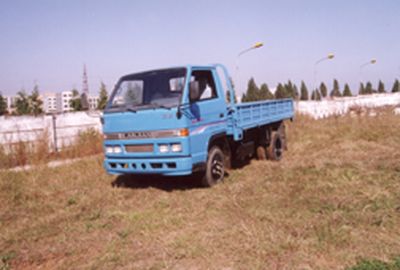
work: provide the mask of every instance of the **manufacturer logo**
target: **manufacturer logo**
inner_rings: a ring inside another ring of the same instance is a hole
[[[121,133],[120,135],[120,139],[124,139],[137,138],[151,138],[151,132],[130,132],[126,133]]]

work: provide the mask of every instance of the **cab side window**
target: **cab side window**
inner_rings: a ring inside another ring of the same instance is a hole
[[[213,99],[218,97],[216,92],[215,83],[211,71],[193,71],[191,77],[191,82],[195,81],[198,82],[199,86],[200,93],[198,98],[197,101],[201,101],[206,100]]]

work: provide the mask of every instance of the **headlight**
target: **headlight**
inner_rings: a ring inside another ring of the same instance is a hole
[[[122,152],[122,150],[120,146],[114,146],[113,149],[113,153],[118,154]]]
[[[106,146],[106,150],[105,148],[106,152],[106,153],[111,154],[109,153],[113,153],[113,147],[109,146]]]
[[[181,152],[182,150],[182,145],[179,143],[174,143],[176,144],[172,144],[171,147],[171,151],[174,152]]]
[[[169,150],[169,145],[165,144],[161,144],[163,145],[159,145],[159,152],[162,153],[167,153]]]

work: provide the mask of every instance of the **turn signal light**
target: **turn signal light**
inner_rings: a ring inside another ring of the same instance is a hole
[[[186,128],[182,129],[180,129],[179,132],[179,136],[184,137],[190,136],[189,135],[189,130]]]

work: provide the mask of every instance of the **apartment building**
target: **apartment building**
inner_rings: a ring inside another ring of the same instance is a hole
[[[42,106],[43,112],[47,114],[56,113],[61,113],[73,111],[73,109],[71,106],[71,100],[76,98],[80,98],[80,96],[74,97],[72,91],[63,91],[59,93],[49,92],[40,95],[39,98],[43,101]],[[15,103],[18,96],[3,96],[6,100],[8,113],[11,113],[15,111]],[[89,110],[97,110],[99,102],[99,97],[94,95],[89,95],[87,99],[89,107]]]
[[[16,96],[5,96],[4,98],[6,99],[7,109],[8,113],[13,113],[15,110],[15,106]]]
[[[60,112],[68,112],[73,110],[73,108],[71,106],[71,101],[73,98],[73,92],[71,91],[62,91],[61,93],[57,93],[56,96],[56,103],[57,111]]]
[[[90,96],[88,97],[89,109],[92,110],[96,110],[98,106],[99,101],[99,97],[97,96]]]
[[[43,110],[46,114],[53,113],[57,112],[57,94],[55,93],[46,93],[40,96],[43,102]]]

